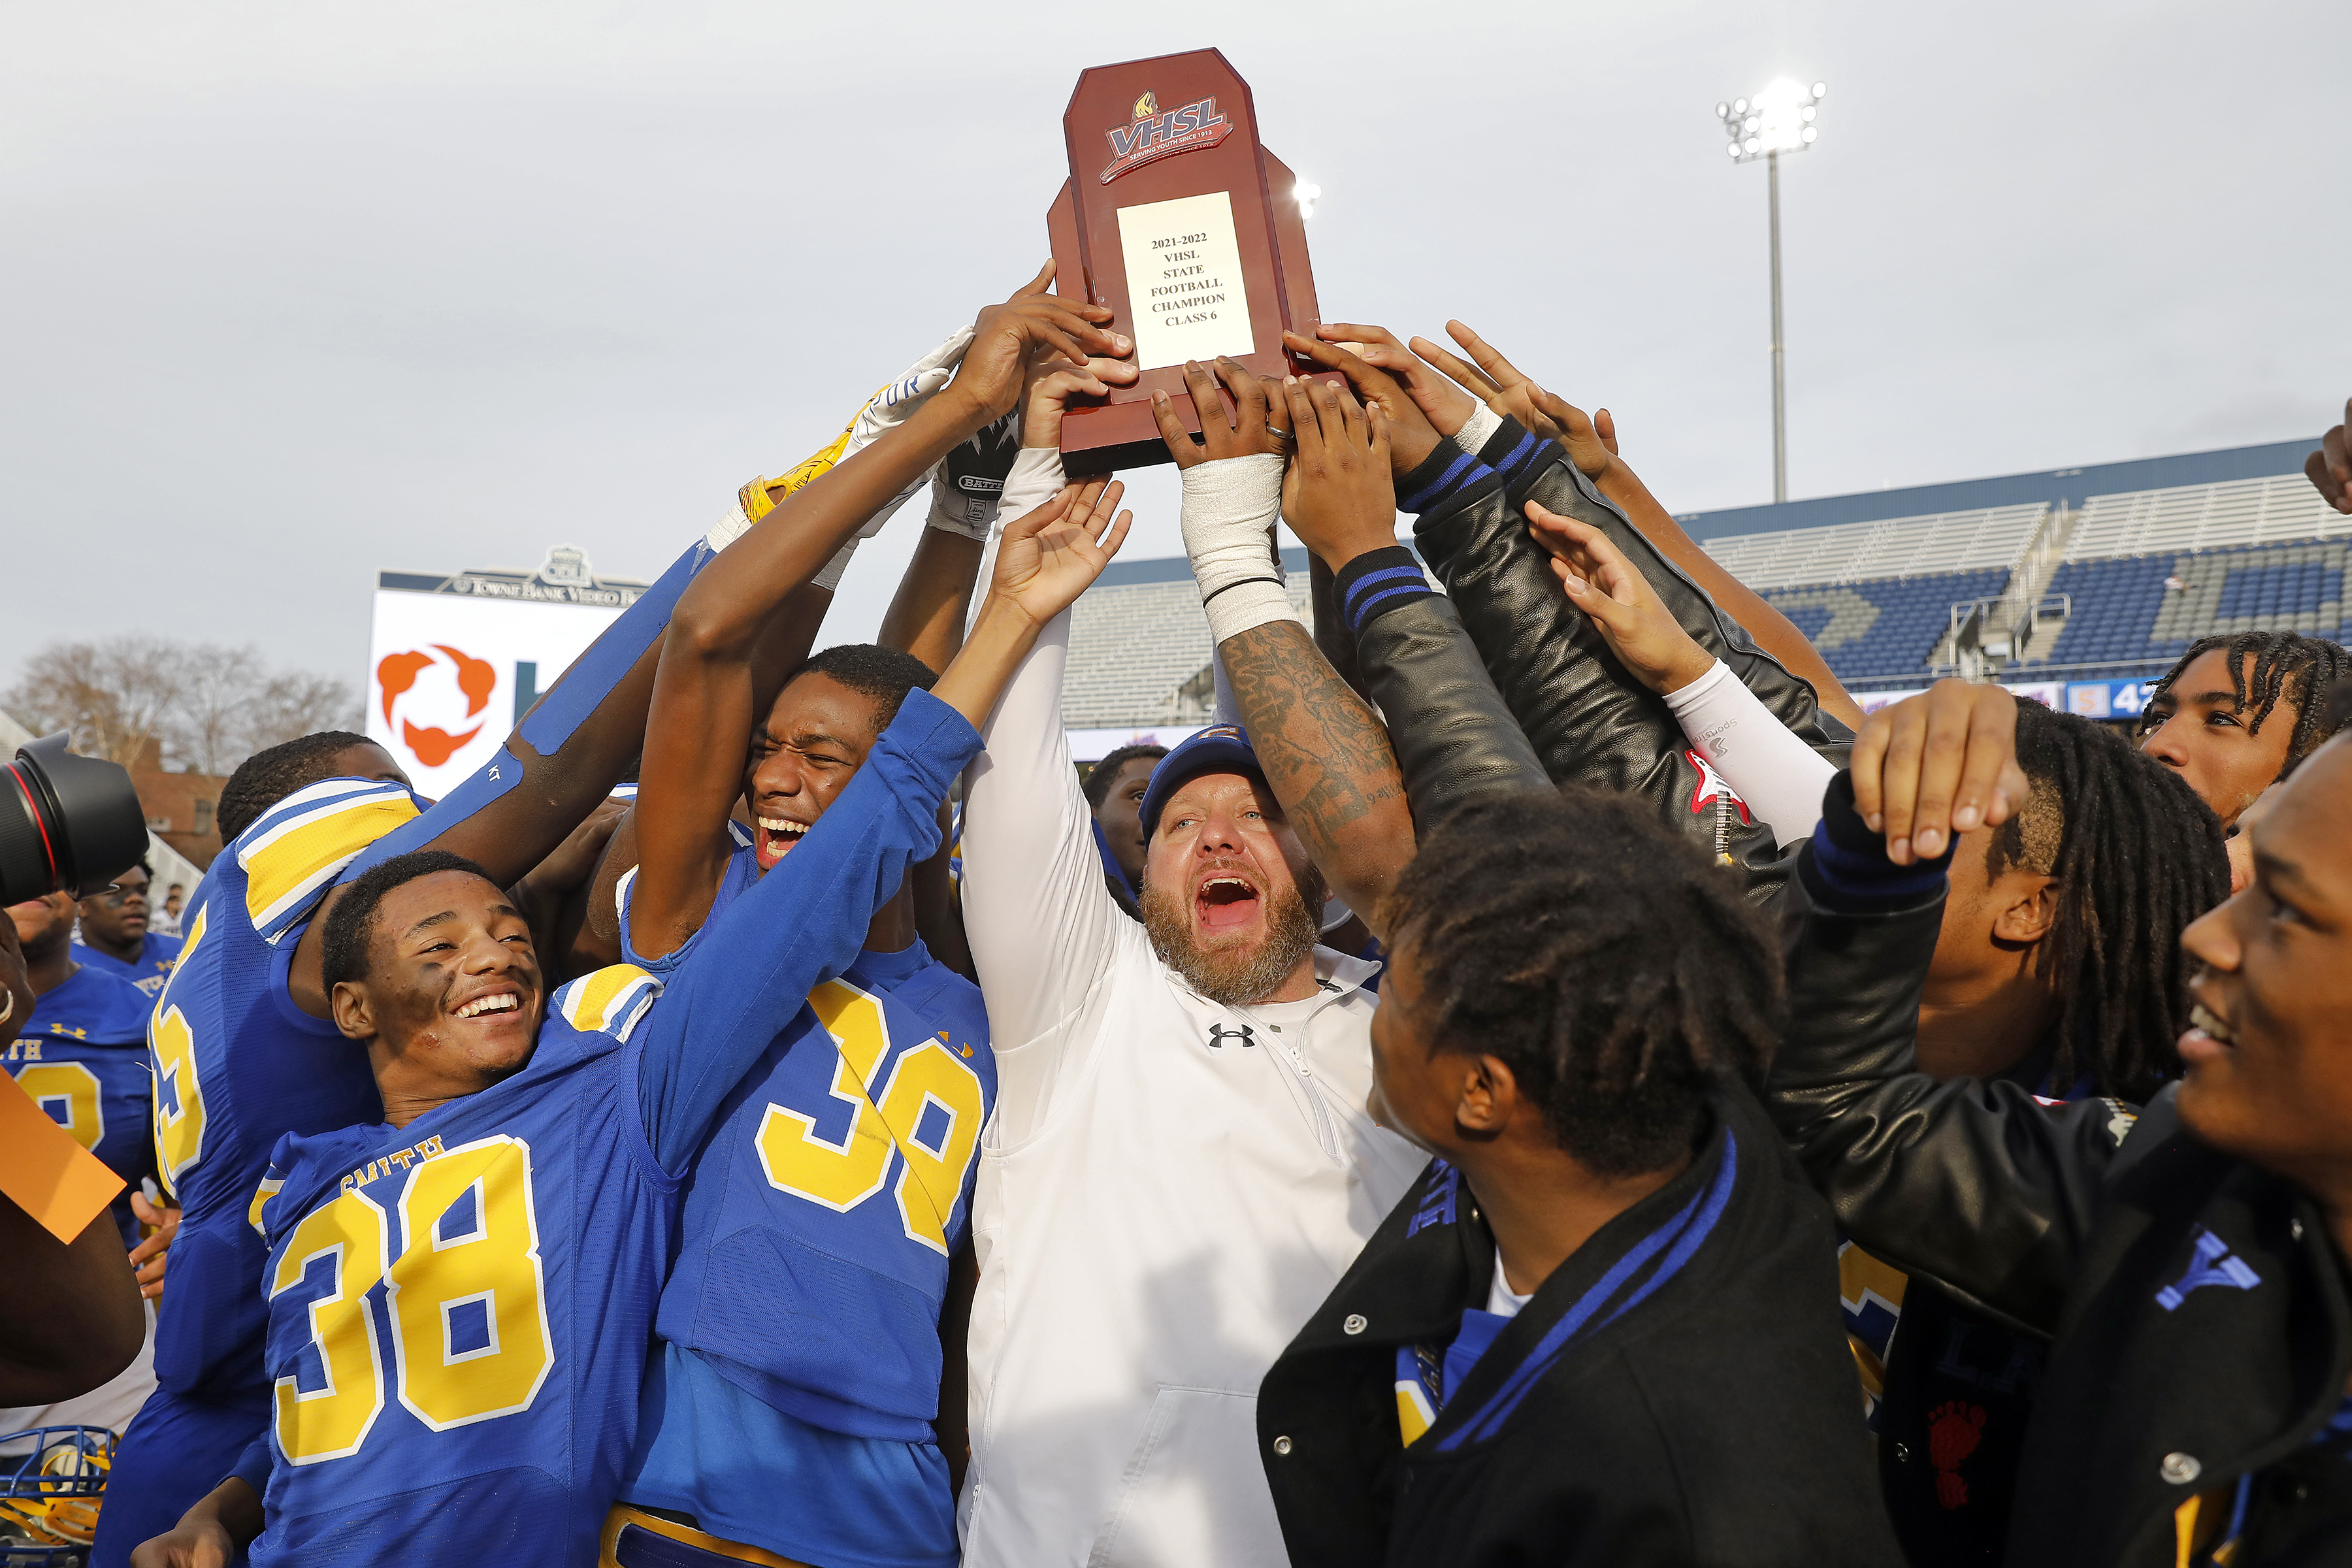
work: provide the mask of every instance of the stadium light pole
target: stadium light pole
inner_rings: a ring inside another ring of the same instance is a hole
[[[1787,500],[1785,417],[1784,340],[1782,319],[1778,157],[1783,153],[1801,152],[1817,141],[1817,106],[1827,91],[1825,84],[1817,80],[1808,88],[1787,79],[1779,79],[1750,98],[1717,103],[1716,111],[1728,136],[1727,153],[1735,163],[1745,163],[1763,159],[1768,168],[1773,411],[1774,502]]]

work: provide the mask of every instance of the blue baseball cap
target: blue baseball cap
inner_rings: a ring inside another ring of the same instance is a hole
[[[1263,783],[1264,772],[1245,731],[1237,725],[1217,725],[1202,729],[1176,746],[1158,763],[1150,775],[1138,815],[1146,841],[1156,835],[1157,824],[1170,797],[1187,782],[1204,773],[1231,772],[1246,774]]]

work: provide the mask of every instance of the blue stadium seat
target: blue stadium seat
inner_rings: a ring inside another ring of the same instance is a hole
[[[2352,546],[2343,540],[2315,539],[2258,547],[2067,563],[2059,569],[2045,592],[2071,595],[2074,612],[2057,640],[2032,662],[2068,666],[2166,661],[2177,658],[2198,638],[2253,629],[2288,630],[2344,641],[2347,629],[2344,593],[2346,558]]]
[[[1999,595],[2008,577],[2005,567],[1872,580],[1822,586],[1777,589],[1763,595],[1811,639],[1841,682],[1923,677],[1929,659],[1948,627],[1951,605]]]

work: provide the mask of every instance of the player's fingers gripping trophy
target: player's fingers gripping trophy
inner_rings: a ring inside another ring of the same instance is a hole
[[[983,309],[974,324],[972,343],[966,351],[956,384],[985,418],[993,419],[1011,410],[1022,393],[1033,358],[1047,351],[1081,364],[1096,355],[1122,356],[1132,346],[1126,336],[1107,331],[1101,325],[1113,316],[1109,309],[1045,292],[1055,272],[1049,260],[1032,281],[1005,302]]]

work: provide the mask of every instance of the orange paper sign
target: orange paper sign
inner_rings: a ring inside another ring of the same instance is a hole
[[[120,1176],[83,1147],[29,1096],[14,1078],[0,1072],[0,1192],[68,1245],[76,1239],[126,1186]]]

